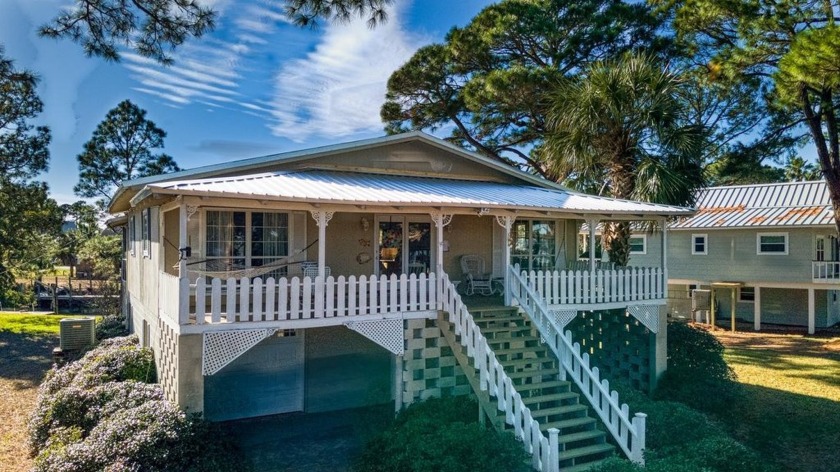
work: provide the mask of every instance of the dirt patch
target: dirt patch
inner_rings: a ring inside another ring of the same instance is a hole
[[[56,336],[22,334],[0,331],[0,417],[4,423],[0,435],[0,470],[7,472],[27,471],[34,465],[29,457],[26,438],[26,423],[36,400],[38,386],[51,365],[52,348],[56,346],[58,341]]]
[[[696,326],[708,330],[726,347],[749,349],[771,350],[781,354],[805,355],[825,358],[835,360],[840,360],[840,335],[834,332],[815,335],[807,335],[796,330],[791,332],[779,329],[771,332],[764,331],[758,332],[745,330],[733,333],[729,330],[717,328],[713,329],[697,324]]]

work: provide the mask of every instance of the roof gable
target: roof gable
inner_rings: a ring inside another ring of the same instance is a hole
[[[125,211],[133,195],[145,186],[151,184],[174,181],[238,176],[269,172],[310,169],[331,169],[345,171],[426,176],[445,178],[486,180],[499,182],[524,184],[546,188],[563,189],[560,185],[522,171],[511,166],[461,148],[448,142],[421,132],[411,132],[402,134],[265,156],[200,167],[168,174],[141,178],[124,182],[112,199],[110,207],[112,212]]]

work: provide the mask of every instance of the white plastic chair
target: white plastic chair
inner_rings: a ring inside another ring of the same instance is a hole
[[[476,292],[485,296],[493,295],[495,293],[494,280],[491,273],[485,272],[485,260],[480,256],[471,254],[461,256],[460,260],[461,268],[466,280],[465,294],[472,295]]]

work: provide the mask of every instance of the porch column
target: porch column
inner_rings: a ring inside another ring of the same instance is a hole
[[[814,288],[808,288],[808,334],[815,334],[815,292]]]
[[[326,228],[330,220],[332,219],[334,212],[330,211],[315,210],[311,212],[313,219],[315,220],[319,230],[318,245],[319,250],[318,253],[318,275],[325,278],[325,234]]]
[[[754,331],[760,331],[761,327],[761,288],[757,285],[754,289],[755,293],[754,306]]]
[[[595,240],[596,228],[599,222],[599,219],[587,219],[586,222],[588,226],[589,232],[588,246],[589,258],[589,268],[590,274],[594,274],[595,268]]]
[[[439,280],[443,273],[443,258],[444,246],[443,231],[445,227],[451,223],[453,215],[451,214],[446,214],[442,213],[434,213],[430,214],[431,218],[435,225],[436,229],[436,242],[437,246],[435,268],[436,275]]]
[[[715,300],[715,290],[714,286],[710,286],[710,313],[709,315],[711,328],[715,327],[716,316],[715,309],[716,311]]]
[[[502,262],[503,266],[504,284],[504,299],[505,305],[510,306],[511,304],[511,295],[509,287],[509,274],[511,259],[510,248],[509,244],[510,240],[510,234],[512,226],[515,220],[515,216],[503,216],[497,215],[496,218],[497,223],[504,228],[503,254],[503,258]]]
[[[731,323],[731,332],[735,333],[736,329],[736,297],[737,287],[733,286],[731,289],[730,319]]]
[[[187,264],[188,226],[188,221],[191,215],[196,211],[196,207],[188,207],[182,197],[179,206],[179,243],[178,247],[179,253],[179,268],[178,315],[179,323],[183,324],[187,324],[189,315],[189,284]],[[161,220],[163,220],[162,213]]]
[[[667,226],[667,219],[663,218],[659,222],[661,229],[661,266],[663,277],[663,288],[665,296],[667,296],[668,277],[667,258],[667,248],[668,240],[667,235],[668,231]]]

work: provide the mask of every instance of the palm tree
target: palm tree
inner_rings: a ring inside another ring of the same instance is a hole
[[[652,56],[641,54],[626,54],[618,58],[594,63],[578,76],[562,80],[550,96],[548,118],[549,132],[546,137],[545,151],[551,166],[568,184],[580,189],[598,189],[597,194],[618,198],[679,205],[693,205],[695,191],[704,185],[701,152],[705,132],[703,127],[688,123],[684,95],[686,90],[680,78]],[[626,266],[629,257],[630,224],[626,222],[605,224],[603,235],[605,247],[609,248],[610,261]]]

